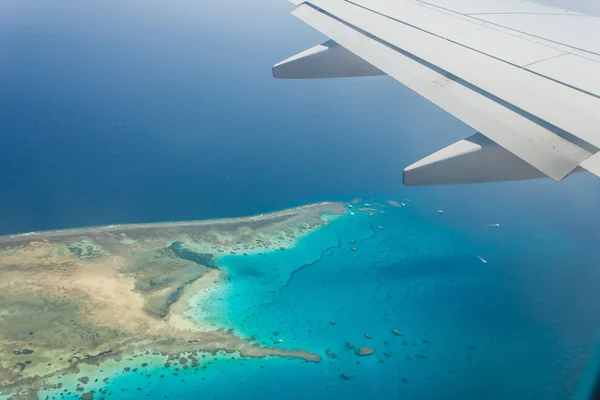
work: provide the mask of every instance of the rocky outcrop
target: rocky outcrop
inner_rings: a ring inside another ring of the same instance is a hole
[[[360,356],[366,356],[374,354],[374,350],[372,348],[366,347],[362,347],[356,351],[356,354]]]
[[[388,200],[385,202],[393,207],[395,207],[400,208],[404,206],[400,203],[394,200]]]

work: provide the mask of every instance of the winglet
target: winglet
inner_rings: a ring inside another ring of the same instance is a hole
[[[384,73],[372,65],[368,63],[335,42],[330,40],[318,45],[297,54],[273,66],[273,77],[280,79],[301,79],[324,78],[349,77],[384,75]]]

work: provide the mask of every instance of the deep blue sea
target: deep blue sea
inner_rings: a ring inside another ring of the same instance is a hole
[[[219,261],[229,272],[232,280],[210,301],[213,322],[273,345],[275,329],[284,342],[278,345],[315,351],[325,356],[320,364],[278,359],[244,360],[219,357],[205,370],[161,378],[122,374],[112,382],[113,398],[140,398],[135,388],[143,384],[144,398],[273,398],[568,399],[600,332],[599,262],[600,181],[583,173],[558,184],[549,180],[454,187],[410,188],[401,185],[401,168],[473,132],[467,127],[388,77],[339,80],[281,81],[271,78],[271,65],[326,39],[291,16],[292,5],[283,0],[232,1],[114,1],[93,2],[9,0],[0,2],[0,234],[108,224],[200,219],[249,215],[320,200],[348,200],[354,197],[409,200],[408,206],[369,218],[365,215],[345,216],[302,240],[292,250],[259,256],[225,257]],[[376,355],[360,359],[344,348],[346,342],[374,347]],[[350,251],[349,240],[355,240],[358,251]],[[396,328],[405,333],[401,338],[390,333]],[[329,348],[337,358],[324,355]],[[346,372],[351,380],[339,379]]]

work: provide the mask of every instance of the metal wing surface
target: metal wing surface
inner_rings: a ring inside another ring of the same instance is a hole
[[[574,172],[586,170],[600,176],[600,18],[570,11],[516,0],[311,0],[304,2],[296,1],[293,15],[332,39],[274,65],[273,73],[276,78],[291,79],[389,75],[473,128],[477,133],[422,159],[404,170],[404,183],[410,185],[452,184],[528,179],[547,176],[559,182]]]

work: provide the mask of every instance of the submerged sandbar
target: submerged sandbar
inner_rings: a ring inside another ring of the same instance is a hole
[[[340,215],[345,211],[343,203],[319,203],[245,218],[148,224],[118,225],[35,233],[0,237],[0,393],[12,395],[16,398],[34,398],[49,376],[78,372],[78,365],[122,357],[132,351],[143,350],[168,356],[192,352],[235,352],[244,357],[281,356],[319,362],[320,356],[304,351],[260,346],[223,330],[216,330],[194,324],[184,316],[191,290],[218,285],[224,272],[216,268],[215,259],[223,254],[248,254],[281,250],[293,246],[298,238],[317,229],[330,221],[323,215]]]

